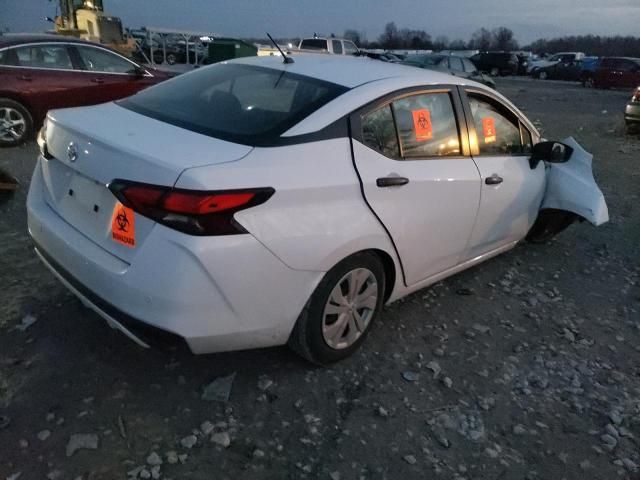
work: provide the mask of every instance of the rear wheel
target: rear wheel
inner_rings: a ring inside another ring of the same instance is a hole
[[[312,363],[323,365],[334,363],[347,357],[357,350],[366,337],[375,318],[382,307],[384,295],[385,283],[384,267],[378,256],[373,253],[363,252],[352,256],[339,263],[327,273],[316,289],[299,317],[289,340],[289,346],[295,351]]]
[[[25,107],[16,101],[9,99],[0,98],[0,147],[9,147],[16,146],[24,142],[32,135],[33,127],[33,121],[31,115]]]

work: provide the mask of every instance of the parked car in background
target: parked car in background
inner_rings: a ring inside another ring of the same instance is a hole
[[[590,88],[594,87],[594,81],[595,73],[600,63],[600,57],[590,56],[588,57],[584,57],[581,61],[582,69],[580,82],[581,81],[584,87]]]
[[[492,76],[507,75],[514,75],[518,73],[519,62],[518,58],[515,54],[507,52],[482,52],[470,57],[470,58],[480,72],[488,73]]]
[[[359,54],[359,50],[355,43],[350,40],[331,37],[315,37],[302,39],[299,44],[298,48],[301,50],[327,52],[325,53],[348,55],[355,55]]]
[[[0,147],[19,145],[30,137],[42,122],[48,110],[53,109],[96,104],[123,98],[169,78],[169,74],[143,68],[131,60],[114,51],[97,44],[73,38],[53,35],[7,35],[0,36]]]
[[[582,79],[583,72],[582,67],[582,61],[575,61],[560,62],[554,63],[550,65],[542,67],[534,67],[530,73],[532,77],[543,80],[550,79],[554,80],[579,81]]]
[[[486,85],[495,89],[495,82],[489,77],[481,73],[476,67],[468,58],[451,55],[433,54],[424,54],[426,55],[413,54],[406,57],[401,63],[405,65],[440,71],[456,76],[473,80]]]
[[[640,58],[622,57],[603,57],[600,62],[594,74],[594,86],[597,88],[635,88],[640,86]]]
[[[553,65],[557,63],[566,63],[578,61],[582,60],[586,55],[582,52],[560,52],[546,58],[541,59],[530,62],[528,68],[528,74],[535,68],[540,68],[547,67]]]
[[[297,352],[313,363],[328,364],[348,357],[363,344],[383,306],[515,247],[522,239],[547,239],[580,217],[598,226],[608,220],[607,204],[592,175],[591,156],[571,138],[562,142],[542,141],[534,123],[497,91],[443,73],[353,57],[299,54],[291,64],[277,57],[247,57],[205,67],[120,101],[91,107],[50,111],[40,138],[40,155],[32,177],[27,201],[28,227],[40,258],[70,290],[111,325],[143,345],[154,345],[140,335],[140,324],[181,337],[196,354],[289,344]]]
[[[625,122],[628,132],[636,131],[640,125],[640,85],[634,93],[628,104],[626,105],[624,119],[625,117]]]
[[[367,56],[367,57],[379,60],[386,62],[394,63],[398,63],[403,60],[399,56],[389,52],[379,52],[361,51],[361,55]]]

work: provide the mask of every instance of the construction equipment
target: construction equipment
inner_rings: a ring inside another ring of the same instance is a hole
[[[103,44],[130,57],[137,47],[134,40],[124,35],[120,18],[107,15],[104,11],[103,0],[59,0],[60,14],[56,16],[54,21],[56,34],[68,35]]]

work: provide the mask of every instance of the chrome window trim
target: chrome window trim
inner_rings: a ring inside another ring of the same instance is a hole
[[[145,72],[144,77],[154,77],[147,69],[141,66],[124,56],[118,53],[98,45],[94,45],[77,42],[34,42],[30,43],[16,44],[0,48],[0,52],[7,50],[25,47],[46,45],[47,46],[55,46],[60,45],[77,47],[78,45],[101,50],[117,56],[132,64],[137,68],[142,68]],[[23,66],[15,65],[0,65],[0,68],[17,68],[35,70],[57,71],[66,72],[72,71],[93,74],[122,75],[131,76],[131,73],[107,72],[100,71],[84,70],[74,68],[68,69]]]

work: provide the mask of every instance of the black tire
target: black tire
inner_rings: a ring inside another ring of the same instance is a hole
[[[385,276],[384,267],[379,257],[374,252],[362,252],[353,255],[342,261],[332,268],[324,277],[303,309],[290,336],[288,344],[291,349],[312,363],[319,365],[328,365],[341,360],[349,356],[359,348],[366,338],[384,302],[385,282]],[[369,270],[375,277],[378,289],[376,306],[364,331],[354,343],[344,349],[335,349],[328,345],[322,332],[324,311],[332,291],[348,273],[361,268]]]
[[[570,226],[578,217],[576,214],[560,210],[552,209],[546,209],[539,212],[537,219],[526,236],[526,240],[531,243],[538,244],[542,244],[548,242],[552,238]]]
[[[33,133],[34,126],[33,119],[29,111],[21,104],[13,100],[5,98],[0,98],[0,113],[4,109],[8,109],[21,116],[24,121],[24,129],[19,130],[19,135],[10,139],[3,139],[2,136],[3,131],[0,131],[0,147],[13,147],[21,144],[33,136],[34,132]],[[2,127],[2,118],[0,118],[0,130]]]
[[[177,59],[176,55],[172,53],[168,54],[167,54],[166,58],[167,64],[172,65],[173,65],[176,63]]]

